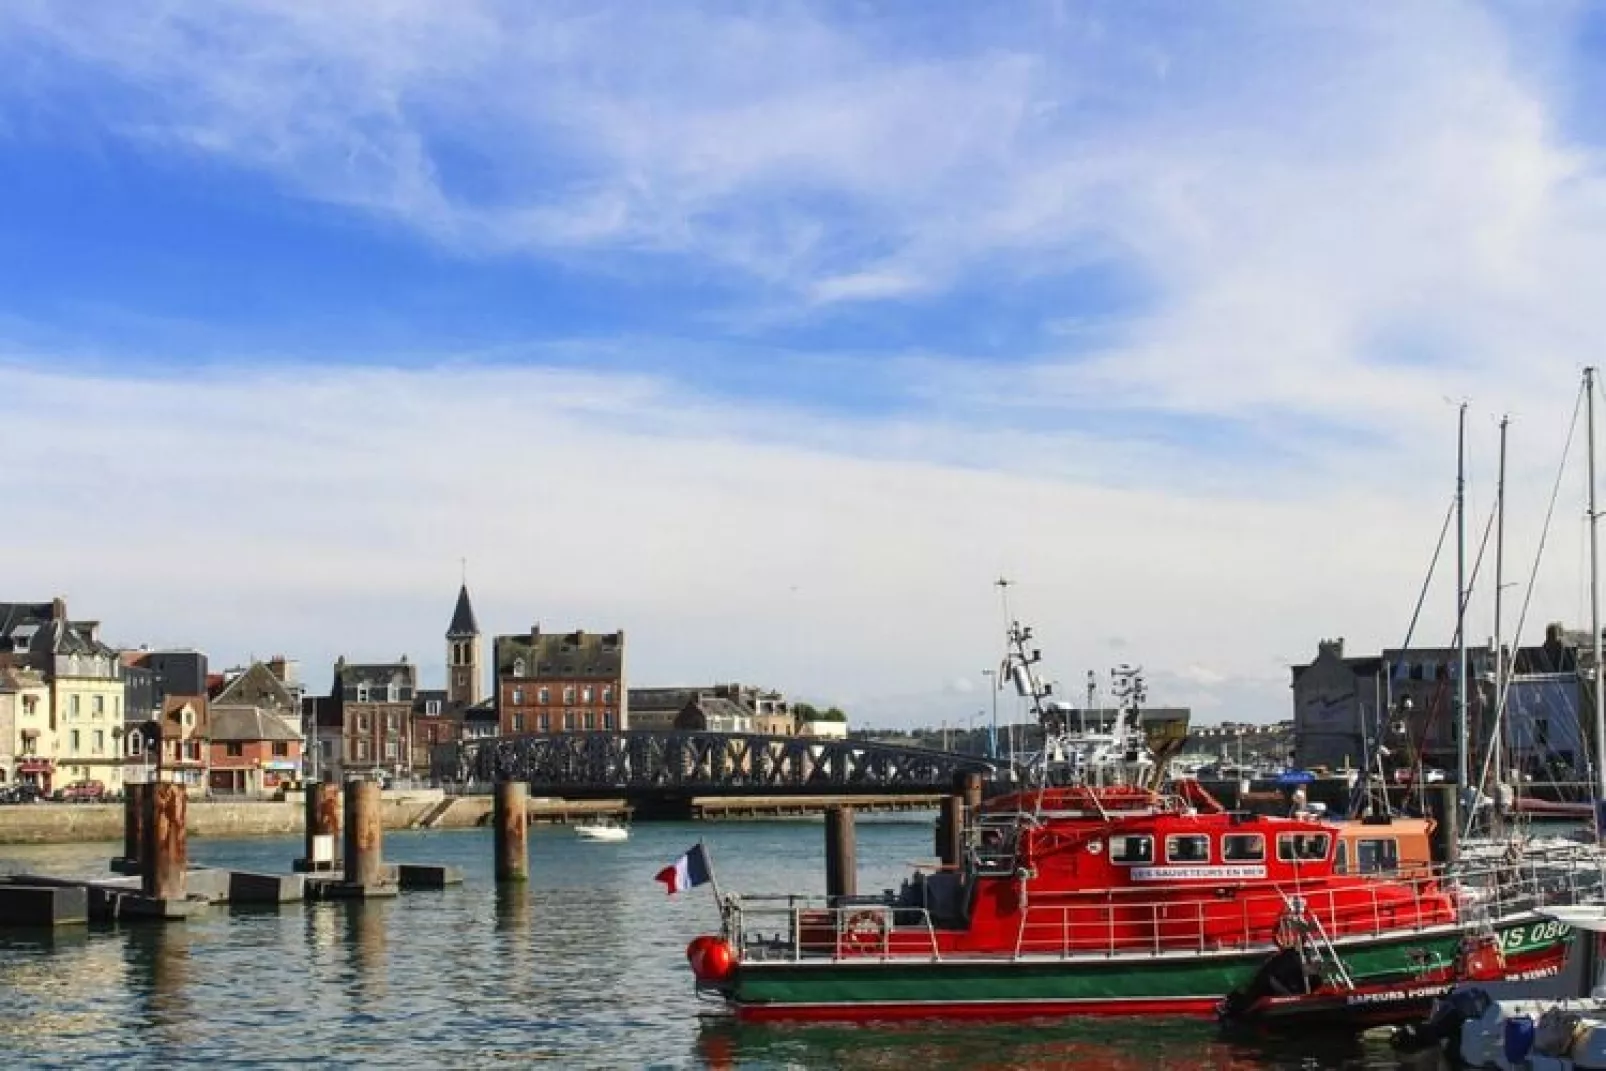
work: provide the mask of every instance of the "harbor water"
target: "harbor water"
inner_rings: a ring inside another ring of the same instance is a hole
[[[1396,1068],[1400,1063],[1384,1042],[1327,1037],[1275,1042],[1226,1042],[1209,1022],[1137,1020],[890,1026],[739,1026],[694,994],[683,950],[690,938],[718,927],[714,899],[706,886],[670,898],[652,876],[701,837],[724,891],[823,892],[823,837],[819,820],[635,826],[627,843],[586,843],[563,827],[532,829],[528,886],[494,886],[490,830],[395,833],[385,838],[387,860],[450,864],[465,870],[464,886],[366,903],[298,904],[275,909],[216,907],[189,922],[80,927],[51,935],[0,935],[0,1046],[6,1067],[252,1067],[309,1066],[453,1068],[547,1066],[558,1068],[1075,1068],[1079,1071],[1150,1068]],[[931,815],[861,816],[858,831],[860,892],[895,886],[911,862],[932,856]],[[102,877],[115,844],[0,847],[0,871]],[[302,842],[288,839],[191,840],[191,862],[254,871],[287,871]]]

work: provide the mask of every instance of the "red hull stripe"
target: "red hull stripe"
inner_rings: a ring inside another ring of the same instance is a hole
[[[858,1002],[835,1004],[734,1004],[737,1019],[753,1022],[795,1021],[883,1021],[940,1018],[947,1019],[1021,1019],[1069,1015],[1092,1016],[1174,1016],[1213,1017],[1219,997],[1161,997],[1147,998],[1018,1001],[926,1002]]]

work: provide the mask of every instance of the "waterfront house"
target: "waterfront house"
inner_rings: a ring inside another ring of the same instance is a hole
[[[23,668],[0,668],[0,788],[9,788],[19,783],[31,785],[44,794],[52,791],[56,735],[50,702],[50,690],[43,675],[36,670]]]
[[[396,777],[408,774],[412,761],[412,712],[417,690],[417,669],[404,654],[397,661],[386,663],[348,663],[343,657],[336,663],[331,693],[342,738],[340,766],[347,775],[356,772],[385,773]]]
[[[788,736],[797,734],[798,722],[789,704],[780,692],[734,683],[725,683],[706,686],[629,688],[630,725],[632,729],[664,731],[682,727],[698,719],[697,711],[688,712],[688,707],[699,706],[704,723],[711,725],[732,725],[740,728],[717,728],[712,731],[757,733],[767,735]],[[715,705],[705,708],[700,705],[704,699],[723,701],[731,706]]]
[[[107,793],[122,791],[123,684],[118,653],[100,640],[100,622],[71,620],[64,601],[59,598],[45,603],[0,603],[0,664],[13,668],[30,669],[42,675],[50,690],[50,713],[56,724],[56,754],[51,786],[56,790],[76,781],[99,781]]]
[[[499,723],[502,734],[630,729],[628,696],[625,690],[625,636],[622,630],[611,633],[589,633],[582,630],[563,633],[542,633],[538,624],[527,634],[498,636],[492,641]]]
[[[222,679],[210,689],[211,702],[215,705],[257,707],[294,720],[299,719],[303,689],[296,668],[296,663],[282,656],[276,656],[266,661],[255,661],[250,666],[225,672]]]
[[[297,722],[280,711],[254,706],[216,703],[211,706],[209,787],[212,794],[260,795],[299,781],[302,768],[303,738]]]

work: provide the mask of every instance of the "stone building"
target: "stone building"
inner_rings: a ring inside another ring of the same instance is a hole
[[[724,683],[705,686],[630,688],[629,695],[631,729],[665,731],[700,724],[714,726],[710,731],[751,733],[780,736],[798,735],[800,728],[799,722],[781,692],[736,683]]]
[[[406,775],[412,767],[412,712],[417,689],[417,668],[403,655],[393,663],[349,664],[343,657],[336,663],[331,696],[334,701],[334,716],[340,729],[341,753],[338,762],[344,773],[367,772]]]
[[[56,727],[56,758],[50,781],[55,790],[77,781],[99,781],[108,793],[122,791],[123,684],[119,654],[100,640],[100,622],[71,620],[62,599],[39,603],[0,603],[0,665],[36,671],[46,680],[50,696],[50,716]]]
[[[502,734],[587,731],[616,731],[630,728],[629,702],[625,686],[625,636],[622,630],[611,633],[542,633],[537,625],[528,634],[497,636],[493,643],[499,725]]]
[[[456,709],[475,705],[485,699],[483,669],[482,638],[465,582],[461,587],[450,623],[446,632],[447,654],[447,675],[446,702]]]

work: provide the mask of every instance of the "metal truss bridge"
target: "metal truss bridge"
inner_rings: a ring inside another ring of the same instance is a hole
[[[457,777],[461,780],[520,780],[529,783],[532,794],[573,798],[627,798],[635,801],[708,796],[813,795],[842,794],[869,795],[931,794],[951,791],[956,773],[991,771],[989,762],[953,753],[856,741],[705,732],[632,730],[621,733],[591,732],[519,735],[464,743],[459,750]]]

